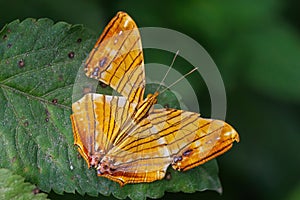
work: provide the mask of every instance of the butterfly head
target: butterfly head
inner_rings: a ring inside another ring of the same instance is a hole
[[[144,101],[139,105],[137,110],[140,111],[144,111],[142,112],[146,111],[150,110],[150,109],[153,105],[157,103],[157,97],[159,94],[159,92],[155,92],[154,94],[148,94]]]
[[[150,109],[153,108],[153,105],[156,104],[157,100],[157,96],[160,94],[157,92],[153,93],[155,94],[148,94],[146,98],[136,109],[135,113],[133,117],[134,121],[139,121],[149,114]]]
[[[153,104],[157,103],[157,98],[159,94],[159,92],[155,92],[154,94],[148,94],[145,100],[143,101],[146,102],[151,102]]]

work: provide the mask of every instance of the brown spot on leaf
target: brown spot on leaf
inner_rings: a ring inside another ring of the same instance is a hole
[[[165,179],[167,180],[171,180],[172,178],[172,176],[170,172],[166,172]]]
[[[73,52],[68,53],[68,57],[71,59],[73,59],[75,55],[76,54],[72,51]]]
[[[26,127],[30,124],[28,123],[30,122],[26,121],[22,124]]]
[[[45,112],[47,116],[50,116],[50,114],[48,110],[49,109],[45,109]]]
[[[102,88],[106,88],[108,86],[106,84],[100,81],[99,84]]]
[[[55,106],[58,102],[58,99],[53,99],[52,102]]]
[[[38,189],[37,187],[33,189],[32,192],[35,196],[37,194],[40,193],[39,187]]]
[[[4,36],[3,34],[3,38],[2,36],[3,40],[6,40],[8,36],[5,34]]]
[[[18,63],[19,68],[23,68],[25,66],[25,62],[22,58]]]
[[[81,37],[80,39],[79,37],[77,40],[77,43],[81,43],[82,41]]]

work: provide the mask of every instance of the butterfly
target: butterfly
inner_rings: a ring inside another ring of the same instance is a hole
[[[119,11],[106,27],[85,62],[85,72],[88,77],[96,79],[108,85],[118,92],[121,96],[114,96],[92,93],[85,94],[81,99],[73,103],[71,119],[74,137],[74,143],[78,146],[78,150],[87,163],[88,167],[96,168],[98,176],[106,177],[117,182],[122,186],[129,183],[152,182],[164,178],[169,164],[177,171],[185,171],[202,164],[214,158],[230,149],[235,141],[239,142],[239,136],[232,126],[223,121],[203,118],[197,113],[169,108],[154,109],[153,107],[157,100],[159,93],[149,94],[144,100],[145,84],[145,78],[144,61],[140,34],[134,20],[126,13]]]

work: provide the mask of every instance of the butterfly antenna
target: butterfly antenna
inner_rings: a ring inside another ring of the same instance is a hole
[[[170,66],[169,66],[168,70],[165,75],[161,81],[159,86],[158,87],[155,92],[159,91],[160,87],[161,89],[162,84],[165,80],[167,76],[174,64],[175,60],[179,53],[179,51],[178,49],[174,57],[173,58],[173,59]]]
[[[177,80],[169,86],[160,92],[160,94],[171,88],[173,86],[179,82],[187,76],[194,72],[194,71],[198,69],[197,67],[193,69],[189,72]]]

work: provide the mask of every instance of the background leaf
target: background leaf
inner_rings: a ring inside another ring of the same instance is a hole
[[[241,142],[228,152],[217,158],[220,171],[219,174],[224,192],[221,196],[215,192],[196,192],[192,194],[182,193],[167,193],[162,199],[229,200],[252,199],[260,200],[271,199],[286,199],[293,196],[299,187],[299,168],[300,164],[299,147],[300,136],[299,125],[300,120],[299,81],[300,58],[299,54],[300,42],[300,0],[251,0],[203,1],[199,0],[185,1],[144,1],[128,0],[124,1],[78,0],[53,0],[49,1],[23,0],[12,1],[0,1],[0,28],[15,19],[24,19],[30,16],[36,18],[47,17],[57,21],[64,21],[74,24],[83,24],[95,31],[97,36],[109,20],[120,10],[128,12],[136,22],[139,27],[163,27],[179,31],[193,38],[206,49],[220,70],[226,88],[227,104],[227,111],[226,120],[238,130],[241,137]],[[202,116],[210,116],[210,96],[207,90],[205,82],[200,83],[199,78],[191,75],[193,86],[199,100],[199,105]],[[157,63],[169,65],[174,57],[170,53],[149,49],[145,51],[145,63]],[[55,195],[55,199],[83,199],[80,194]],[[186,67],[189,63],[181,63],[179,56],[174,64],[174,68],[179,70]],[[193,103],[185,102],[191,111],[195,109]],[[85,195],[85,199],[96,199]],[[183,96],[184,101],[191,97]],[[0,55],[4,54],[1,48]]]
[[[144,199],[148,197],[157,198],[163,196],[165,191],[177,192],[181,191],[189,193],[209,189],[221,192],[220,182],[217,176],[218,170],[216,162],[212,160],[206,164],[186,172],[180,173],[173,170],[169,170],[171,179],[159,181],[148,184],[130,184],[121,188],[118,184],[107,179],[96,176],[95,170],[87,169],[86,163],[78,154],[77,150],[74,146],[70,119],[73,90],[75,79],[78,71],[85,84],[89,80],[82,73],[81,64],[87,55],[96,39],[94,34],[78,25],[73,26],[63,22],[55,23],[48,19],[27,19],[21,22],[15,21],[5,26],[0,33],[0,68],[1,72],[0,79],[0,142],[1,167],[9,167],[12,171],[25,177],[29,181],[38,185],[41,190],[48,192],[52,190],[59,194],[64,192],[86,194],[97,196],[99,192],[104,195],[112,194],[118,198]],[[174,95],[170,94],[168,99],[168,91],[161,98],[161,104],[181,107]],[[87,88],[83,85],[74,93],[83,93],[88,89],[97,89],[95,88]],[[76,94],[73,100],[79,97]],[[150,90],[156,89],[156,85]]]
[[[40,200],[47,199],[47,195],[43,193],[38,193],[37,187],[28,183],[24,182],[24,178],[21,176],[13,174],[10,170],[2,168],[0,168],[0,199],[10,199],[21,200],[25,199]]]

